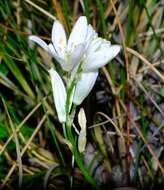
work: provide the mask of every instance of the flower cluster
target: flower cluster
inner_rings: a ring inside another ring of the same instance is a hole
[[[48,44],[36,36],[30,36],[29,39],[37,43],[58,61],[64,71],[69,72],[70,75],[73,76],[79,75],[78,79],[74,85],[72,92],[70,103],[70,108],[73,103],[77,105],[81,104],[84,99],[85,99],[92,89],[95,83],[96,79],[98,75],[98,69],[106,64],[111,60],[119,53],[120,49],[120,45],[113,45],[108,41],[99,37],[94,29],[88,24],[85,16],[81,16],[76,22],[73,28],[68,40],[67,40],[65,31],[61,23],[56,20],[53,25],[52,32],[52,43]],[[51,80],[54,99],[55,105],[57,111],[58,117],[60,122],[66,122],[66,111],[67,91],[62,79],[56,71],[52,67],[49,71]],[[77,72],[80,66],[80,74]]]

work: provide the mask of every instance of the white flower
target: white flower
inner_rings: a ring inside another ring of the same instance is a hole
[[[64,122],[66,122],[66,92],[65,87],[61,78],[57,72],[52,68],[49,71],[49,72],[51,80],[53,94],[55,105],[57,112],[59,120],[61,123]]]
[[[65,31],[62,25],[59,21],[55,21],[53,25],[52,32],[52,43],[47,44],[39,38],[35,36],[30,36],[29,39],[35,42],[52,55],[60,64],[63,70],[70,72],[71,76],[68,83],[68,89],[70,84],[75,76],[78,69],[79,63],[81,63],[82,69],[82,73],[80,73],[80,78],[77,82],[73,89],[70,99],[69,109],[71,108],[72,102],[77,105],[81,104],[84,99],[88,96],[94,85],[98,75],[98,69],[106,64],[114,58],[118,54],[120,50],[120,46],[116,45],[113,45],[108,41],[98,37],[97,34],[90,24],[88,26],[86,17],[82,16],[77,20],[69,37],[68,42],[66,36]],[[53,68],[49,70],[51,80],[54,99],[55,105],[60,122],[66,122],[66,89],[63,82],[61,78],[58,74]]]
[[[87,50],[84,55],[83,62],[83,72],[81,76],[81,78],[78,82],[75,89],[74,97],[73,101],[76,105],[80,105],[82,102],[88,95],[92,89],[96,81],[98,74],[98,69],[106,64],[110,61],[118,54],[120,50],[120,46],[118,45],[111,45],[111,43],[110,42],[100,38],[96,38],[92,40],[87,49]]]
[[[96,32],[93,30],[91,26],[87,24],[87,20],[85,16],[81,16],[77,21],[74,26],[67,42],[65,31],[62,25],[59,21],[55,21],[53,25],[51,38],[53,42],[47,45],[43,40],[36,36],[30,36],[29,39],[35,42],[52,55],[60,64],[64,71],[71,71],[76,65],[80,60],[86,49],[89,44],[89,43],[92,38],[97,36]]]
[[[83,72],[80,79],[77,83],[75,89],[73,101],[76,105],[80,105],[83,101],[88,95],[92,89],[94,85],[98,75],[98,71],[94,72],[84,73]]]
[[[116,57],[120,50],[120,46],[118,45],[111,45],[110,41],[105,40],[100,38],[95,38],[97,39],[92,40],[91,44],[90,44],[86,53],[86,55],[84,59],[83,70],[85,72],[91,72],[95,71],[101,67],[105,65],[115,57]]]

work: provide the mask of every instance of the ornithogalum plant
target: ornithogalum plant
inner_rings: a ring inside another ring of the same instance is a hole
[[[106,40],[99,37],[96,32],[91,25],[88,25],[86,17],[81,16],[76,22],[68,39],[66,38],[66,34],[64,28],[60,22],[56,20],[53,25],[51,38],[53,43],[48,44],[38,37],[31,35],[29,39],[37,43],[52,56],[54,57],[61,66],[62,69],[66,72],[68,77],[65,85],[61,77],[53,67],[49,71],[52,87],[53,96],[56,109],[59,120],[62,124],[65,137],[76,161],[83,173],[86,178],[91,184],[95,186],[95,183],[89,174],[87,170],[83,165],[81,154],[76,147],[77,147],[75,139],[72,132],[72,128],[74,116],[75,115],[76,105],[80,105],[83,101],[88,95],[92,89],[95,83],[96,79],[98,75],[98,69],[107,64],[111,60],[119,53],[120,49],[120,45],[111,45],[111,42]]]

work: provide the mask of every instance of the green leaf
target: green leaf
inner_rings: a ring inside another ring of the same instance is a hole
[[[18,81],[26,93],[33,99],[35,98],[33,97],[35,97],[33,92],[25,79],[23,75],[16,64],[14,62],[11,58],[7,57],[4,56],[3,59],[6,64],[12,73]]]
[[[0,124],[0,139],[7,138],[8,136],[8,132],[6,127],[4,127],[6,126],[1,123]]]
[[[8,74],[8,70],[6,66],[6,65],[1,63],[0,66],[0,72],[4,74],[6,76]]]
[[[27,137],[31,136],[32,132],[33,134],[33,129],[26,126],[25,126],[20,129],[22,130],[20,130],[24,137],[25,136],[26,137],[27,135]]]
[[[163,98],[164,96],[164,87],[162,87],[160,91],[160,94]]]
[[[98,143],[100,149],[104,156],[107,157],[107,153],[106,148],[103,137],[103,132],[101,128],[102,127],[95,127],[94,130],[96,139]]]

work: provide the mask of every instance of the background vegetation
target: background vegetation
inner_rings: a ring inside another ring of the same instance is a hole
[[[55,60],[50,58],[43,49],[30,43],[27,35],[35,34],[50,42],[52,22],[57,17],[63,24],[69,35],[73,24],[80,15],[86,15],[89,23],[91,23],[101,37],[105,38],[113,43],[122,45],[122,50],[118,57],[101,70],[96,85],[89,96],[80,107],[84,108],[87,120],[87,146],[83,156],[85,165],[89,168],[90,174],[96,181],[101,189],[112,189],[120,187],[133,187],[137,189],[156,189],[162,186],[164,181],[163,154],[164,133],[163,129],[164,125],[164,51],[164,4],[163,0],[68,0],[21,0],[0,0],[0,7],[0,187],[6,189],[16,189],[22,177],[22,189],[42,189],[46,187],[50,189],[82,189],[86,187],[95,188],[85,180],[82,172],[72,160],[72,156],[64,139],[60,124],[57,119],[53,101],[50,81],[47,69],[52,62],[57,66]],[[79,128],[76,118],[75,124]]]

